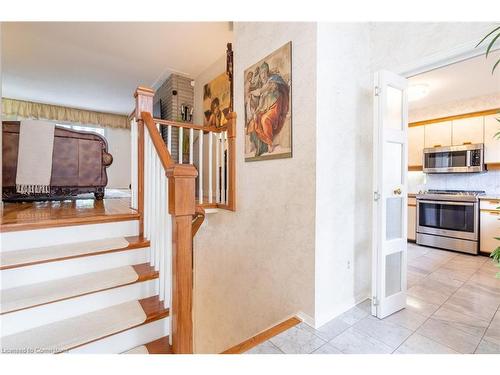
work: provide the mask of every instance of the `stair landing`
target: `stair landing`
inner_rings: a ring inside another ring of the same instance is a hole
[[[5,202],[0,221],[0,232],[6,232],[78,225],[134,220],[139,219],[139,213],[135,210],[130,208],[130,198],[112,198],[99,201],[92,199],[83,199],[59,201],[27,202]]]

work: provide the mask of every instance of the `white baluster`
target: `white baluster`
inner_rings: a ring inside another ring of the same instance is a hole
[[[172,126],[170,125],[168,125],[168,129],[167,136],[168,140],[167,141],[167,146],[169,153],[172,153]]]
[[[224,159],[225,153],[225,141],[224,132],[220,132],[220,138],[221,148],[220,146],[221,152],[221,170],[220,175],[221,175],[220,179],[221,183],[221,190],[220,188],[221,194],[220,201],[221,203],[225,203],[226,196],[225,189],[225,157]]]
[[[156,268],[157,264],[156,263],[156,248],[155,233],[154,210],[155,190],[154,182],[155,160],[154,155],[152,155],[151,161],[149,182],[150,186],[149,193],[149,210],[150,232],[150,238],[151,258],[152,256],[151,262],[152,266]]]
[[[212,182],[212,177],[213,179],[212,173],[212,169],[213,159],[212,155],[213,151],[213,132],[209,132],[209,142],[208,149],[209,147],[208,164],[208,197],[209,203],[213,203],[212,190],[213,189]]]
[[[189,130],[189,164],[193,164],[193,149],[194,139],[193,141],[194,135],[194,130],[195,129],[191,128]]]
[[[150,238],[149,223],[150,222],[149,217],[149,200],[150,196],[149,192],[150,184],[150,140],[148,131],[145,128],[144,133],[145,137],[144,138],[144,236],[148,239]]]
[[[230,181],[231,180],[230,177],[229,172],[230,174],[229,165],[229,158],[230,156],[228,146],[228,140],[227,131],[224,132],[225,142],[225,148],[227,157],[226,158],[226,177],[227,175],[226,182],[226,196],[225,203],[228,204],[228,196]]]
[[[158,264],[161,265],[161,254],[163,250],[162,245],[162,238],[164,228],[162,227],[162,223],[161,221],[164,214],[162,207],[161,175],[163,174],[163,170],[160,158],[159,159],[159,155],[157,159],[158,164],[157,171],[157,199],[156,203],[157,207],[157,224],[156,222],[157,230],[158,254]]]
[[[160,194],[160,161],[158,155],[155,159],[155,174],[154,179],[155,183],[154,206],[155,217],[154,221],[155,235],[155,246],[156,256],[155,261],[156,265],[155,269],[159,270],[160,262],[160,245],[159,241],[160,233],[161,229],[159,224],[160,210],[159,198]]]
[[[136,123],[135,118],[131,120],[130,127],[131,151],[131,179],[130,177],[131,185],[131,206],[133,209],[137,209],[137,176],[138,164],[137,141],[138,143],[137,136],[137,127]]]
[[[172,274],[172,218],[168,211],[168,199],[169,195],[168,186],[168,180],[169,179],[165,178],[165,194],[166,200],[164,208],[165,210],[165,225],[164,227],[166,243],[165,250],[165,278],[164,280],[165,286],[164,293],[165,291],[164,305],[166,308],[171,306],[171,302]]]
[[[160,168],[160,197],[159,201],[160,215],[159,225],[160,229],[160,238],[159,242],[160,252],[160,262],[159,279],[160,277],[159,286],[159,292],[160,300],[165,301],[165,273],[166,269],[165,260],[166,262],[165,255],[166,240],[165,235],[165,218],[168,213],[166,210],[165,191],[165,174],[163,168]]]
[[[144,138],[145,142],[144,159],[145,164],[144,181],[144,232],[146,239],[150,240],[150,247],[148,252],[150,265],[153,266],[154,262],[153,249],[151,243],[151,208],[150,204],[151,200],[151,187],[152,150],[152,146],[151,139],[149,133],[147,129],[145,129]]]
[[[203,130],[199,130],[199,160],[198,173],[199,171],[198,177],[199,201],[200,204],[203,204],[203,139],[204,137]]]
[[[178,160],[179,164],[182,164],[183,160],[183,129],[181,126],[179,129],[178,155]]]
[[[215,150],[216,154],[216,202],[219,203],[221,202],[220,187],[220,163],[221,165],[220,157],[220,153],[221,139],[220,132],[219,134],[215,134],[216,140],[216,146]]]

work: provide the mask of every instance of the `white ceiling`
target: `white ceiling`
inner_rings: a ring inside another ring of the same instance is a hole
[[[500,65],[492,76],[491,70],[493,65],[500,57],[500,51],[497,50],[489,55],[487,60],[483,55],[415,76],[409,79],[409,85],[424,84],[429,85],[429,91],[428,95],[418,100],[410,101],[410,109],[418,109],[448,103],[453,101],[482,96],[496,93],[500,93]]]
[[[133,91],[139,85],[158,87],[170,73],[174,72],[195,78],[225,53],[226,43],[232,41],[232,33],[228,22],[184,23],[179,22],[137,23],[118,22],[88,23],[31,22],[27,23],[2,23],[2,95],[7,97],[114,113],[130,113],[133,108]]]

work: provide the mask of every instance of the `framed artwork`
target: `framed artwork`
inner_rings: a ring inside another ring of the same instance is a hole
[[[245,70],[244,75],[245,133],[245,161],[254,161],[271,159],[288,158],[292,157],[292,127],[291,88],[292,84],[291,41]]]
[[[231,99],[230,90],[230,81],[227,74],[223,73],[208,83],[204,85],[203,96],[204,126],[220,127],[226,124],[226,117],[230,111],[230,103]]]

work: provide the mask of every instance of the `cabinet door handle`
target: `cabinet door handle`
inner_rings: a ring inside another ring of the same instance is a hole
[[[469,145],[473,143],[469,141],[468,141],[467,142],[463,142],[463,145]]]

